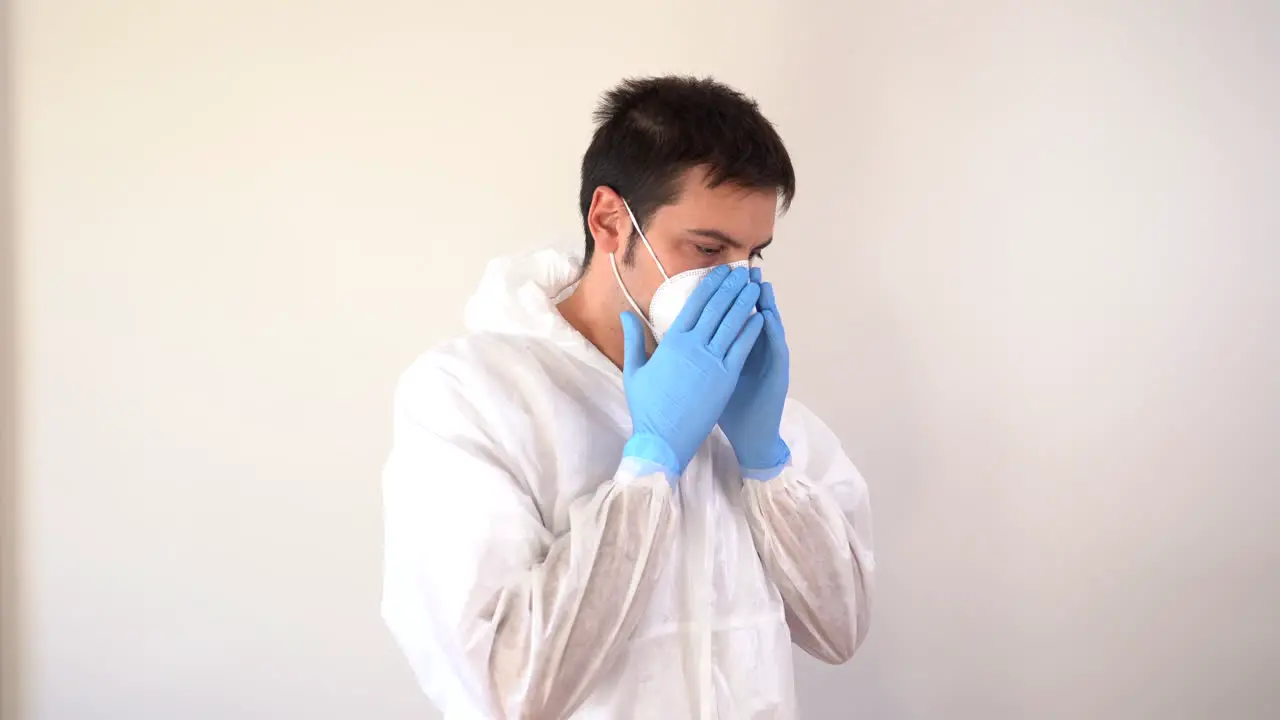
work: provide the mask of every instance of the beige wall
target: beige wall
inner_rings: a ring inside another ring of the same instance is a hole
[[[14,358],[15,354],[14,302],[15,298],[13,251],[12,191],[10,59],[9,5],[0,0],[0,720],[16,717],[18,692],[16,627],[17,621],[15,572],[16,568],[16,445],[14,434],[16,423]]]
[[[1280,11],[1274,2],[828,2],[567,4],[558,20],[532,2],[463,10],[462,3],[115,0],[19,0],[16,5],[17,228],[22,642],[24,718],[432,718],[378,618],[379,466],[387,446],[389,390],[412,356],[460,328],[459,309],[488,256],[557,242],[577,246],[576,173],[596,94],[627,73],[712,72],[756,95],[792,146],[801,192],[767,257],[795,346],[795,390],[837,429],[874,489],[881,579],[872,639],[851,666],[830,669],[801,659],[800,687],[807,718],[1264,718],[1280,700],[1273,681],[1280,666],[1280,575],[1275,510],[1280,504],[1280,298],[1272,281],[1280,262]]]

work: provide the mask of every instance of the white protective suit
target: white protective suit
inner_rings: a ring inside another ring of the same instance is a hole
[[[493,262],[465,314],[471,334],[427,352],[403,375],[395,396],[394,443],[383,477],[386,527],[383,615],[424,689],[450,720],[489,718],[786,719],[795,718],[791,642],[831,664],[846,661],[865,636],[874,567],[868,488],[830,430],[803,406],[788,399],[781,431],[792,452],[792,464],[773,480],[745,482],[728,441],[715,429],[673,490],[664,475],[638,476],[620,454],[632,431],[620,370],[565,321],[555,308],[577,278],[577,260],[550,250],[521,258]]]

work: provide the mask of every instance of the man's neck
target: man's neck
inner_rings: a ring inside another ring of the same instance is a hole
[[[619,368],[623,367],[625,354],[623,333],[619,316],[622,311],[628,308],[617,287],[615,278],[607,272],[602,272],[599,263],[587,268],[582,279],[571,295],[558,305],[558,309],[567,322]]]

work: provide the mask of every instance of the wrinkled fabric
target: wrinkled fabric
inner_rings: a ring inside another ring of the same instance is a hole
[[[829,663],[840,663],[850,658],[869,630],[871,586],[875,565],[870,544],[871,515],[865,484],[845,454],[826,450],[839,445],[837,439],[811,414],[790,401],[784,413],[784,435],[789,435],[793,461],[777,477],[765,481],[745,480],[744,495],[748,520],[760,557],[786,604],[788,622],[796,643],[814,657]],[[795,463],[800,461],[806,472],[798,472]]]
[[[493,262],[465,313],[470,334],[428,352],[404,374],[396,391],[394,442],[383,473],[385,532],[383,615],[423,688],[448,718],[795,718],[791,642],[826,662],[846,661],[866,635],[874,565],[867,486],[829,430],[800,404],[788,399],[781,434],[792,450],[791,463],[769,482],[744,480],[731,447],[718,429],[704,443],[673,490],[663,473],[621,459],[631,428],[620,371],[562,319],[555,308],[577,278],[577,263],[565,254],[549,252]]]

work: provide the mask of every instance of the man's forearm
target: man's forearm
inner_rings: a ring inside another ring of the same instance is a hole
[[[846,513],[832,493],[789,466],[779,476],[764,482],[746,479],[744,493],[748,522],[765,569],[782,596],[795,642],[812,655],[825,662],[836,664],[846,662],[865,638],[869,624],[869,600],[875,563],[854,525],[853,513]]]
[[[505,717],[564,718],[581,704],[620,646],[627,642],[648,602],[661,563],[675,531],[668,480],[660,473],[644,478],[621,478],[601,488],[591,500],[571,510],[570,531],[555,541],[544,561],[518,582],[506,588],[486,606],[475,645],[467,650],[488,680],[496,704]]]

